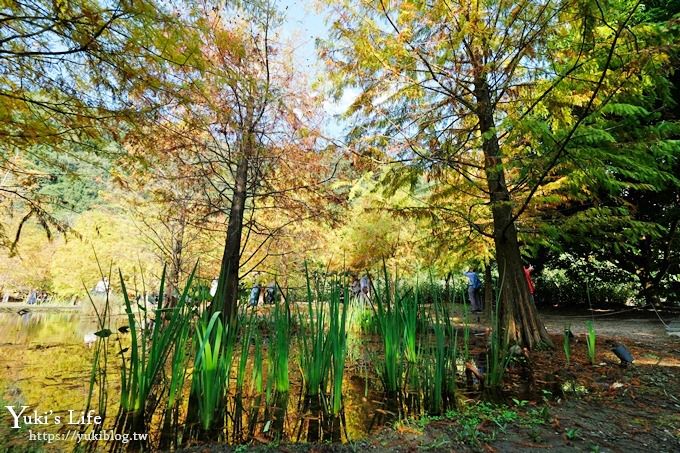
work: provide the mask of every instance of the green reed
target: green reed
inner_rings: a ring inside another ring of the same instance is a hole
[[[98,414],[105,418],[106,416],[108,393],[107,373],[108,355],[108,335],[98,335],[93,356],[88,389],[85,412],[89,412],[94,394],[95,390],[95,386],[97,386]],[[110,322],[110,305],[109,292],[107,292],[103,309],[100,313],[95,302],[92,298],[89,292],[83,283],[84,289],[93,308],[97,319],[98,333],[106,332]],[[102,280],[104,279],[104,273],[95,252],[95,258]],[[94,428],[95,433],[101,429],[101,424]],[[81,426],[81,432],[84,432],[86,425]],[[109,270],[108,280],[111,281],[111,273]]]
[[[332,415],[337,416],[340,412],[342,408],[342,389],[345,363],[347,355],[347,316],[349,301],[349,293],[345,285],[344,294],[344,303],[340,303],[340,294],[337,288],[331,293],[330,303],[329,326],[328,334],[331,357],[331,411]]]
[[[457,387],[456,378],[458,354],[457,341],[457,330],[451,318],[448,308],[435,293],[432,300],[433,304],[431,312],[426,316],[425,323],[429,326],[425,331],[433,333],[427,337],[424,345],[419,352],[420,375],[418,381],[414,383],[417,389],[423,392],[425,398],[426,408],[429,413],[440,414],[444,411],[446,400],[455,401],[454,397]]]
[[[326,317],[321,291],[317,289],[315,297],[312,290],[307,268],[305,264],[307,310],[305,314],[297,310],[300,329],[299,342],[300,353],[299,358],[299,364],[303,377],[306,396],[316,396],[324,389],[329,371],[331,357],[330,338],[325,329]]]
[[[389,394],[397,394],[401,388],[402,378],[402,366],[401,359],[403,335],[402,317],[394,302],[391,301],[392,297],[390,289],[389,278],[385,265],[384,268],[384,275],[385,279],[383,292],[376,288],[375,295],[375,303],[373,307],[382,339],[384,348],[384,355],[382,367],[380,371],[381,376],[385,390]]]
[[[403,327],[403,343],[404,355],[407,361],[412,364],[417,361],[417,332],[419,308],[419,292],[417,288],[413,291],[409,291],[400,298],[396,296],[397,292],[395,287],[395,305],[400,314]]]
[[[226,389],[227,390],[236,337],[235,328],[227,324],[226,329],[223,324],[219,312],[215,312],[208,322],[203,317],[198,321],[195,336],[196,355],[193,374],[192,391],[198,406],[198,414],[201,426],[205,432],[218,427],[224,416]]]
[[[571,333],[570,326],[566,326],[564,329],[563,338],[563,348],[565,355],[566,361],[566,365],[569,366],[570,365],[571,351],[571,347],[570,343],[571,339]]]
[[[242,394],[245,381],[248,359],[249,358],[250,346],[257,331],[257,323],[254,321],[255,311],[251,310],[250,314],[247,313],[248,309],[246,304],[245,312],[240,316],[239,327],[240,331],[245,332],[242,338],[236,378],[236,391],[238,394]]]
[[[434,354],[433,379],[433,385],[431,397],[431,409],[434,413],[438,414],[442,412],[445,384],[445,377],[447,370],[447,358],[445,342],[446,342],[446,335],[444,326],[438,315],[433,325],[435,341]]]
[[[170,383],[168,393],[167,408],[170,409],[174,408],[179,398],[181,397],[186,375],[187,353],[187,345],[189,336],[190,326],[190,322],[185,322],[181,327],[175,342],[171,365]]]
[[[175,307],[163,308],[165,279],[165,268],[161,278],[158,305],[154,311],[153,328],[151,333],[143,326],[139,326],[130,302],[122,272],[119,273],[131,339],[129,364],[126,364],[122,354],[123,365],[121,369],[121,407],[124,411],[133,412],[133,417],[144,416],[145,405],[155,386],[159,384],[161,373],[184,325],[189,322],[187,313],[185,309],[188,292],[196,270],[195,266]],[[146,304],[144,306],[137,304],[137,308],[143,313],[144,319],[148,320]]]
[[[588,358],[591,364],[594,365],[596,361],[596,332],[592,321],[586,321],[587,331],[586,339],[587,345],[587,352]]]
[[[446,369],[444,378],[445,386],[445,392],[449,395],[454,395],[457,389],[457,382],[458,342],[458,331],[452,319],[448,304],[442,300],[438,300],[435,306],[436,313],[439,318],[439,322],[443,323],[445,334],[448,341],[448,346],[446,349]],[[467,343],[464,348],[470,348]]]
[[[470,315],[469,306],[466,302],[464,295],[462,299],[463,303],[463,321],[464,325],[463,332],[463,345],[464,349],[463,352],[463,356],[465,360],[469,360],[470,356],[469,350],[470,336]]]
[[[254,345],[253,364],[250,389],[251,387],[251,392],[254,391],[257,395],[261,395],[263,388],[263,359],[261,338],[258,330],[255,330],[254,339]]]
[[[280,393],[286,393],[290,390],[289,371],[290,337],[290,312],[287,298],[282,302],[276,302],[272,315],[273,332],[271,336],[269,350],[269,374],[272,378],[267,380],[273,383],[273,389]]]
[[[502,332],[500,314],[500,298],[501,290],[497,291],[497,297],[494,309],[491,312],[491,321],[492,327],[490,341],[487,353],[487,374],[485,380],[485,387],[492,389],[499,389],[502,385],[506,370],[511,358],[508,345]]]

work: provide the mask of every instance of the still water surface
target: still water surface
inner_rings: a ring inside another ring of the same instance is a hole
[[[70,410],[78,414],[86,407],[93,350],[87,343],[97,329],[96,318],[78,313],[26,313],[22,315],[11,313],[0,313],[0,391],[3,413],[0,429],[0,451],[15,448],[21,451],[35,447],[28,439],[28,429],[10,430],[12,418],[4,406],[29,406],[40,415],[47,413],[52,417],[59,415],[65,420]],[[379,393],[371,389],[378,386],[373,371],[360,371],[348,359],[343,392],[345,411],[341,440],[364,438],[385,423],[390,421],[397,415],[385,409]],[[319,416],[305,410],[299,398],[301,384],[295,359],[291,359],[291,392],[285,418],[283,437],[295,441],[310,438],[309,428]],[[120,363],[116,355],[110,361],[107,417],[103,425],[110,427],[117,411],[119,390],[118,369]],[[42,432],[62,433],[70,427],[52,423],[36,427]],[[67,445],[63,443],[59,445],[40,445],[41,449],[60,451]],[[260,435],[267,425],[267,420],[258,420]],[[125,326],[125,320],[121,317],[120,324]],[[354,351],[360,356],[362,351]]]

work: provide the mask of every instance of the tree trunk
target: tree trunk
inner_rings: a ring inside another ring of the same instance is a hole
[[[659,302],[657,287],[653,278],[646,271],[642,271],[637,275],[640,282],[641,289],[641,293],[644,299],[646,305],[656,307],[658,306]]]
[[[479,121],[482,138],[482,147],[485,159],[484,166],[490,197],[494,229],[493,235],[495,244],[500,283],[501,320],[506,341],[532,349],[540,344],[553,345],[531,300],[524,274],[514,221],[510,193],[506,185],[502,157],[496,132],[490,93],[486,78],[482,73],[475,80],[475,95],[477,102],[476,115]]]
[[[168,281],[168,290],[166,296],[166,307],[174,307],[178,299],[175,296],[176,291],[179,295],[179,284],[181,279],[182,265],[182,257],[184,244],[185,220],[184,212],[182,212],[179,221],[178,230],[173,232],[171,255],[171,266]]]
[[[493,305],[494,301],[493,292],[493,282],[491,270],[491,263],[487,263],[485,266],[483,299],[484,301],[484,314],[487,319],[490,319],[494,309]]]
[[[222,312],[223,321],[225,325],[233,320],[237,312],[239,273],[243,222],[247,192],[248,157],[244,152],[238,162],[235,177],[226,238],[217,290],[211,306],[211,313],[218,311]]]

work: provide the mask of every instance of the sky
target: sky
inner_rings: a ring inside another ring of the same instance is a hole
[[[317,8],[314,0],[278,0],[276,4],[285,17],[282,31],[285,37],[295,43],[294,53],[297,67],[308,75],[310,84],[319,78],[323,79],[324,66],[317,56],[316,43],[317,39],[325,39],[329,37],[329,28],[325,22],[325,13]],[[357,90],[348,89],[339,100],[328,99],[322,106],[329,117],[325,130],[326,134],[336,139],[342,139],[343,133],[347,125],[345,121],[337,117],[346,111],[358,94]]]

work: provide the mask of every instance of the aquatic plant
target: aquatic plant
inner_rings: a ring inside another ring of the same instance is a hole
[[[234,325],[223,325],[219,312],[215,312],[207,323],[204,317],[198,321],[195,335],[196,353],[192,384],[192,392],[198,407],[198,414],[202,429],[207,432],[217,427],[216,423],[222,420],[225,407],[225,394],[228,384],[236,337]]]
[[[395,308],[399,311],[403,328],[403,342],[404,356],[408,362],[412,364],[416,362],[417,358],[417,332],[419,305],[418,290],[416,286],[415,291],[408,291],[400,297],[396,296],[398,292],[395,281]]]
[[[357,317],[352,319],[358,319],[359,327],[359,331],[365,334],[371,335],[380,333],[380,327],[375,312],[371,308],[367,308],[364,304],[358,304],[352,303],[352,306],[356,307]]]
[[[469,360],[470,356],[469,350],[470,336],[470,324],[469,307],[466,301],[465,297],[463,297],[463,321],[464,325],[463,330],[463,354],[464,360]]]
[[[317,289],[316,298],[312,292],[310,280],[305,263],[305,273],[307,290],[306,297],[306,314],[298,310],[298,315],[300,331],[299,340],[299,364],[303,378],[306,396],[311,397],[317,396],[325,386],[330,364],[331,354],[328,334],[325,329],[325,314],[321,292]]]
[[[331,293],[328,336],[331,356],[331,411],[332,415],[337,416],[340,412],[342,408],[342,389],[345,363],[347,354],[347,333],[346,328],[347,320],[348,302],[340,303],[340,293],[336,285],[336,289]],[[349,294],[345,285],[344,292],[344,300],[349,302]]]
[[[490,339],[487,354],[487,372],[484,383],[486,388],[491,389],[501,388],[506,370],[511,358],[508,349],[508,345],[502,333],[500,315],[499,311],[500,307],[500,296],[501,292],[499,288],[497,292],[497,298],[494,309],[492,311],[492,317],[491,321],[492,327]]]
[[[183,327],[189,321],[185,308],[188,292],[196,270],[195,266],[185,287],[175,306],[164,308],[165,268],[161,278],[158,303],[154,313],[154,318],[149,321],[146,304],[136,304],[144,318],[139,323],[134,314],[122,273],[119,273],[131,339],[129,363],[125,361],[125,356],[121,354],[123,365],[121,369],[121,391],[120,406],[122,410],[133,413],[133,423],[139,423],[143,422],[145,406],[155,386],[159,384],[161,373]],[[155,323],[152,329],[145,328],[150,322]]]
[[[174,408],[178,400],[181,396],[185,380],[187,356],[187,346],[190,329],[190,323],[186,322],[181,327],[176,339],[171,364],[170,385],[169,385],[167,405],[168,409]]]
[[[443,300],[438,300],[435,305],[435,312],[439,318],[439,322],[443,323],[445,335],[448,342],[448,347],[446,347],[446,370],[444,376],[445,392],[451,396],[455,395],[457,388],[457,384],[456,380],[457,376],[458,350],[458,330],[453,322],[448,306]],[[466,348],[469,348],[469,345],[465,344]]]
[[[255,311],[250,309],[250,314],[248,314],[248,306],[245,304],[245,312],[239,315],[239,328],[241,332],[244,332],[242,339],[236,378],[236,391],[239,395],[243,393],[243,388],[245,381],[248,360],[249,356],[250,346],[257,331],[257,323],[254,321]]]
[[[448,309],[435,294],[431,312],[426,319],[432,333],[419,353],[420,373],[420,379],[414,385],[424,394],[427,411],[434,414],[439,414],[443,412],[446,401],[455,401],[455,394],[457,386],[456,379],[458,354],[457,343],[457,331],[449,315]]]
[[[389,278],[385,265],[384,267],[384,289],[376,288],[374,297],[375,303],[373,307],[383,341],[384,351],[382,370],[379,370],[385,391],[389,394],[396,395],[401,388],[402,376],[402,369],[401,356],[403,336],[402,335],[402,319],[401,315],[391,300],[392,296],[390,290]]]
[[[596,361],[596,332],[594,328],[594,325],[592,321],[586,321],[587,331],[586,339],[587,345],[587,352],[588,358],[591,364],[594,365]]]
[[[259,395],[263,392],[263,360],[261,339],[259,331],[255,330],[254,339],[254,344],[253,363],[251,379],[250,389]]]
[[[433,377],[433,385],[431,397],[431,411],[434,413],[441,413],[443,406],[445,378],[447,367],[447,360],[445,344],[446,339],[444,327],[437,314],[437,318],[433,325],[435,339]]]
[[[290,387],[289,376],[290,331],[290,310],[288,300],[286,297],[283,302],[276,303],[272,312],[272,319],[273,329],[268,350],[269,354],[269,377],[268,382],[272,382],[274,390],[281,393],[287,393]]]
[[[92,364],[89,381],[85,412],[89,412],[96,387],[97,389],[98,414],[105,418],[106,414],[108,396],[107,385],[108,343],[109,335],[103,335],[99,334],[97,339],[92,360]],[[107,292],[102,310],[98,310],[97,305],[85,286],[85,291],[97,318],[98,333],[110,332],[109,325],[110,303],[109,296],[109,292]],[[95,258],[100,271],[102,280],[104,280],[104,275],[95,252]],[[95,433],[101,429],[101,425],[96,425],[94,429]],[[81,432],[84,432],[85,424],[81,428]],[[109,282],[111,276],[109,271]]]
[[[571,347],[570,343],[571,339],[571,331],[569,326],[565,326],[563,336],[563,348],[565,355],[566,361],[566,365],[568,366],[570,365],[571,351]]]

